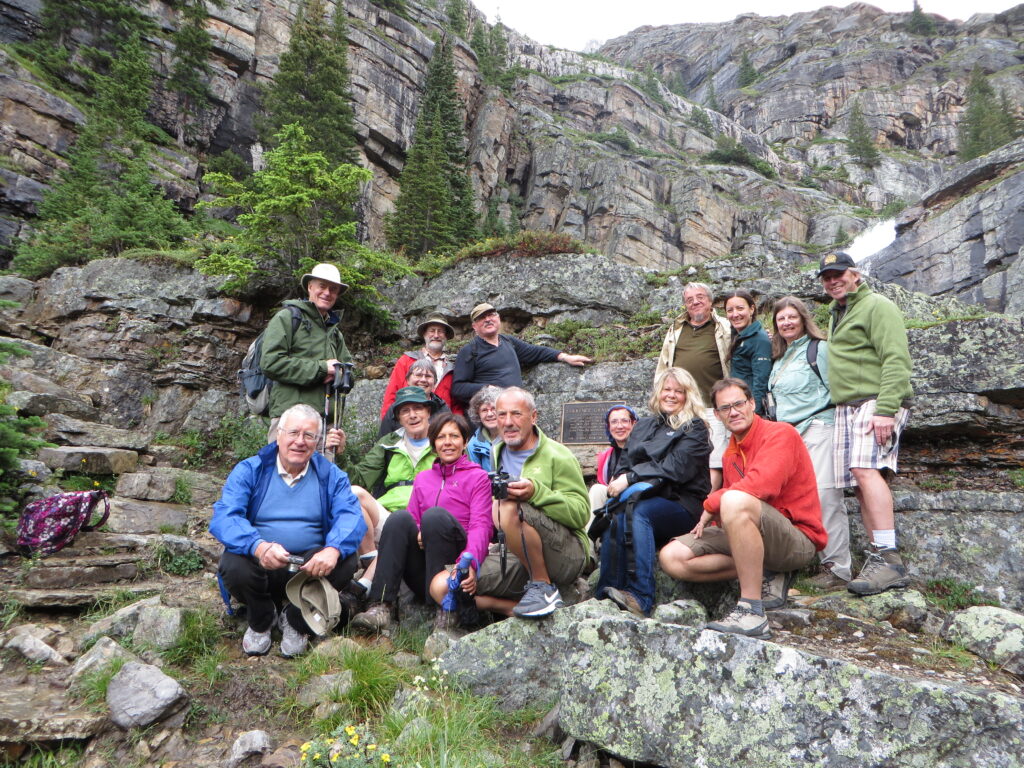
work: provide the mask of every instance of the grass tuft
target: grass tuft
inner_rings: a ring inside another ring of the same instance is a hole
[[[952,578],[944,578],[926,582],[923,592],[927,601],[947,611],[955,611],[978,605],[991,605],[998,606],[999,602],[993,598],[978,591],[975,585]]]

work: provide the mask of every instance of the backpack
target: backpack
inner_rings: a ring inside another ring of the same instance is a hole
[[[817,358],[818,348],[820,341],[819,339],[811,339],[806,350],[806,358],[810,367],[817,376],[821,382],[827,386],[817,364]]]
[[[72,542],[80,531],[91,531],[103,525],[109,516],[108,492],[100,490],[62,493],[32,502],[24,508],[17,525],[17,545],[30,553],[44,556],[55,553]],[[91,526],[89,522],[100,499],[104,500],[104,509],[101,519]]]
[[[250,345],[242,362],[242,367],[237,374],[240,384],[240,394],[244,399],[250,413],[259,416],[267,416],[269,412],[269,399],[273,382],[263,373],[260,363],[265,329]],[[287,306],[291,312],[292,322],[291,329],[293,336],[302,319],[302,313],[300,309],[292,305]]]

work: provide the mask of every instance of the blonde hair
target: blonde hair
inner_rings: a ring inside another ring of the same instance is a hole
[[[697,385],[691,374],[684,369],[677,367],[671,367],[661,372],[656,378],[650,399],[648,403],[650,410],[656,414],[661,413],[660,395],[664,387],[665,382],[669,377],[673,378],[683,391],[685,396],[685,401],[682,408],[674,414],[670,415],[664,414],[670,426],[677,430],[696,418],[704,422],[704,413],[705,407]]]

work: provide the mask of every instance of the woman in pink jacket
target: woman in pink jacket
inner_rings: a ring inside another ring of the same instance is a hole
[[[466,457],[463,451],[473,430],[463,416],[442,411],[431,419],[428,435],[431,446],[438,457],[432,468],[420,472],[415,478],[408,508],[391,514],[382,529],[374,582],[385,584],[381,598],[352,620],[353,629],[371,633],[384,631],[396,619],[399,590],[403,580],[418,598],[426,599],[428,590],[438,604],[447,589],[448,565],[456,562],[462,552],[469,552],[474,559],[459,595],[459,608],[472,609],[476,574],[487,552],[493,529],[490,481],[485,471]]]

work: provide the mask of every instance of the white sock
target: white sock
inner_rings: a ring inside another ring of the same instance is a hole
[[[358,556],[360,560],[367,560],[371,559],[376,558],[378,554],[378,550],[374,550]]]
[[[359,579],[358,578],[358,583],[365,587],[368,592],[372,585],[372,581],[364,577]]]
[[[885,529],[883,530],[876,530],[872,531],[872,542],[875,547],[882,548],[887,548],[896,549],[896,534],[895,529]]]

